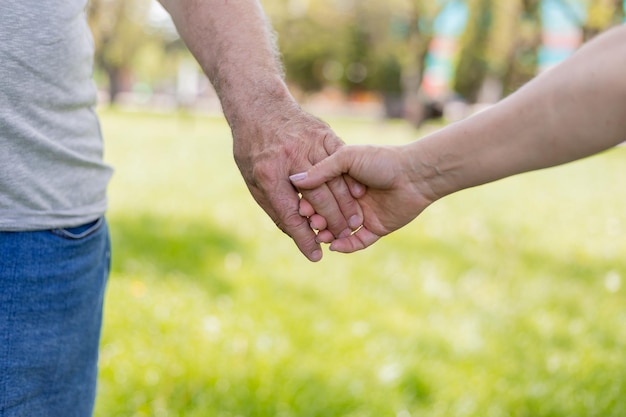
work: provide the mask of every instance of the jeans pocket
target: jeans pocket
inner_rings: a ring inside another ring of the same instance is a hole
[[[78,240],[83,239],[93,234],[99,230],[104,223],[104,217],[101,217],[96,220],[76,227],[55,229],[51,230],[53,234],[66,239],[73,240]]]

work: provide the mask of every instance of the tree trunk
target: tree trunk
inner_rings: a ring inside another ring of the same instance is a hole
[[[117,102],[118,96],[121,91],[122,87],[121,76],[122,72],[120,68],[108,67],[106,70],[109,82],[108,86],[109,100],[109,105],[115,105]]]

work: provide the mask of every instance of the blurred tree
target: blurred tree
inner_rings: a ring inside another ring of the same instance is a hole
[[[407,17],[408,21],[405,42],[399,49],[404,57],[401,61],[402,67],[402,75],[404,108],[405,118],[415,125],[421,124],[425,117],[425,110],[429,103],[425,102],[420,93],[420,87],[424,73],[424,69],[429,46],[433,38],[435,19],[448,2],[447,0],[431,1],[412,0],[409,5]]]
[[[381,93],[390,105],[398,107],[397,101],[406,101],[408,110],[419,106],[418,93],[424,67],[424,61],[432,35],[434,19],[448,0],[431,1],[411,0],[374,0],[363,2],[352,0],[267,0],[263,3],[277,32],[288,80],[306,91],[315,91],[327,85],[335,85],[347,92],[367,90]],[[392,111],[395,115],[404,111]]]
[[[469,0],[470,10],[470,23],[462,39],[461,53],[455,79],[455,89],[468,101],[493,102],[516,89],[534,76],[537,69],[537,53],[541,43],[541,33],[540,0]]]
[[[583,40],[586,41],[611,26],[622,23],[624,19],[624,0],[558,0],[572,21],[583,30]],[[583,18],[577,13],[572,2],[575,1],[585,3],[587,12]]]
[[[262,0],[276,30],[288,81],[306,92],[317,91],[329,85],[338,87],[347,93],[364,90],[378,92],[385,100],[389,116],[404,116],[418,125],[423,117],[425,96],[419,90],[424,72],[426,55],[433,36],[436,17],[450,0],[369,0]],[[469,8],[470,17],[460,44],[454,89],[469,101],[491,101],[514,90],[536,74],[537,52],[541,42],[541,0],[465,0]],[[96,45],[96,65],[106,76],[111,103],[115,102],[127,74],[131,73],[152,85],[162,82],[164,76],[174,80],[178,62],[186,52],[183,44],[148,18],[153,0],[89,0],[88,14]],[[582,28],[586,39],[607,27],[623,20],[623,0],[554,0],[560,2]],[[582,18],[575,11],[573,2],[584,2],[587,12]]]
[[[537,75],[538,69],[538,56],[539,50],[542,44],[542,31],[541,0],[523,0],[519,2],[519,8],[515,9],[518,14],[510,13],[510,27],[513,28],[513,34],[512,41],[509,45],[508,63],[504,64],[503,81],[503,95],[508,95]]]
[[[459,60],[457,67],[454,89],[468,101],[473,102],[477,100],[481,86],[489,74],[497,72],[499,63],[489,61],[490,56],[499,54],[488,54],[488,47],[491,40],[492,27],[494,2],[490,0],[468,0],[468,4],[470,13],[466,30],[462,37]]]
[[[89,0],[87,13],[96,46],[95,61],[96,66],[105,72],[107,77],[110,103],[114,104],[122,87],[123,77],[127,69],[131,67],[132,60],[139,50],[149,42],[150,37],[146,29],[146,17],[150,7],[150,0]]]
[[[329,1],[310,2],[303,0],[269,0],[263,2],[265,8],[278,35],[279,46],[283,59],[288,81],[307,92],[318,90],[330,83],[338,82],[343,75],[343,67],[340,62],[341,57],[346,54],[346,45],[343,41],[347,35],[347,27],[349,20],[349,15],[336,7]]]
[[[405,8],[403,2],[398,1],[394,2],[370,1],[372,2],[356,2],[352,16],[347,29],[347,51],[344,60],[346,67],[346,72],[344,80],[344,88],[349,91],[357,89],[366,89],[386,94],[399,94],[402,89],[401,78],[402,74],[403,46],[408,28],[407,21],[399,18],[399,11]]]

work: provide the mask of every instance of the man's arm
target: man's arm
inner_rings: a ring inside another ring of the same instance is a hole
[[[307,219],[298,214],[299,197],[287,179],[288,175],[304,170],[333,153],[343,145],[327,125],[301,110],[289,92],[283,79],[282,69],[271,30],[259,2],[255,0],[160,0],[173,19],[182,38],[209,78],[218,93],[224,113],[233,132],[235,160],[254,198],[284,232],[291,236],[305,256],[314,261],[321,259],[322,253]],[[346,181],[341,177],[306,193],[307,200],[328,220],[328,228],[336,237],[345,236],[361,224],[362,214],[358,204],[351,194]]]
[[[333,240],[331,250],[353,252],[369,246],[381,237],[398,229],[412,220],[434,201],[457,191],[528,171],[550,167],[585,157],[609,148],[626,140],[626,36],[626,26],[621,26],[598,36],[560,65],[537,77],[512,95],[490,108],[472,117],[451,125],[423,139],[407,145],[393,147],[371,146],[346,146],[305,173],[292,176],[292,180],[299,189],[306,190],[338,175],[348,174],[369,188],[359,201],[364,213],[364,226],[351,237]]]

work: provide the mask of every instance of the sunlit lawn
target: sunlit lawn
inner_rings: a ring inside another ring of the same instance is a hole
[[[114,243],[113,269],[108,289],[96,416],[213,416],[217,417],[290,416],[402,417],[431,416],[519,417],[626,416],[626,147],[563,167],[527,174],[453,195],[435,204],[413,223],[364,252],[352,255],[326,253],[322,263],[310,264],[252,200],[232,160],[230,132],[221,118],[103,112],[108,159],[117,169],[110,191],[110,222]],[[404,124],[330,119],[338,134],[348,143],[404,143],[421,135]]]

